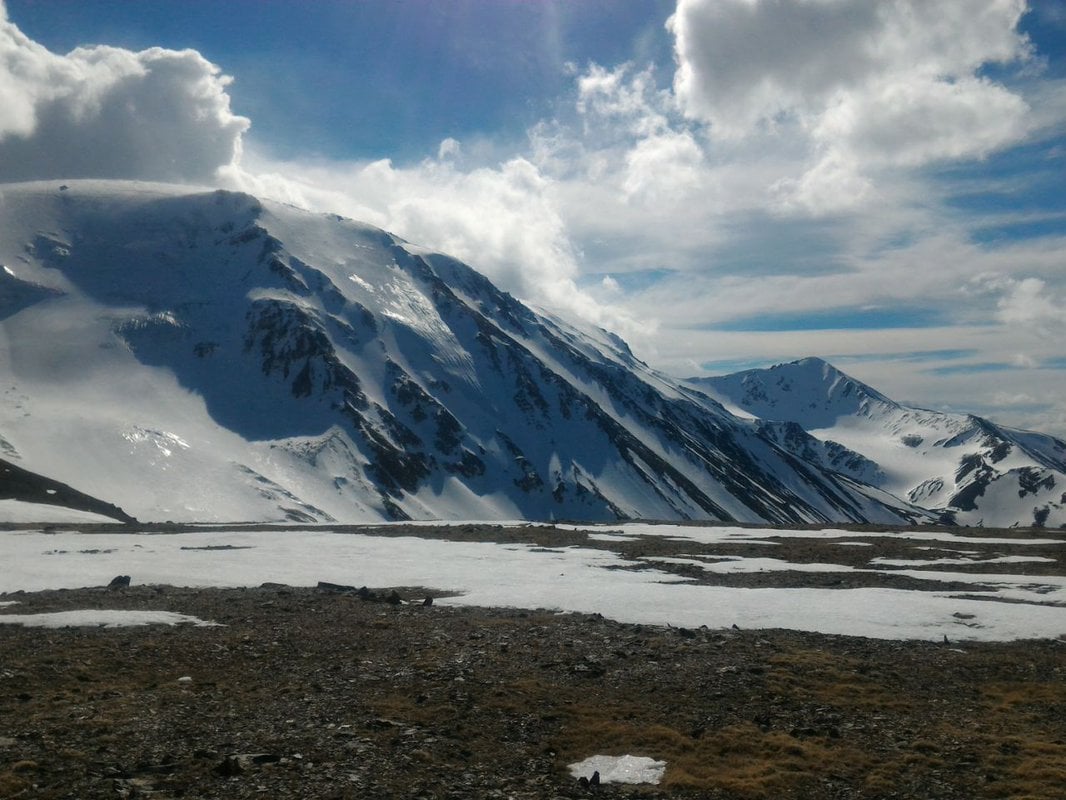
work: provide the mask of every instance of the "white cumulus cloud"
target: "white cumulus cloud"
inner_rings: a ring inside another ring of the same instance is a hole
[[[1036,326],[1043,332],[1050,326],[1058,327],[1066,322],[1066,307],[1053,289],[1051,289],[1043,279],[1032,277],[1002,280],[994,286],[1004,291],[997,303],[997,319],[1006,324]]]
[[[678,102],[688,117],[708,124],[712,141],[736,141],[761,132],[807,142],[809,165],[801,176],[783,176],[775,188],[784,207],[822,212],[841,210],[871,196],[863,189],[873,171],[895,167],[918,167],[938,160],[978,158],[1023,139],[1032,126],[1030,107],[1021,97],[979,73],[987,64],[1021,62],[1030,57],[1030,44],[1016,26],[1026,8],[1025,0],[974,0],[970,2],[932,3],[925,0],[680,0],[669,25],[674,34],[678,64],[674,85]]]
[[[840,93],[863,92],[876,83],[929,83],[966,77],[986,63],[1016,60],[1027,55],[1027,41],[1015,29],[1025,7],[1025,0],[983,0],[971,2],[931,3],[926,0],[681,0],[669,24],[675,35],[678,64],[674,88],[688,115],[709,121],[718,136],[743,136],[759,123],[771,123],[781,115],[820,115]]]
[[[238,159],[242,136],[250,121],[231,112],[226,88],[230,80],[196,51],[153,48],[139,52],[106,46],[80,47],[65,55],[57,55],[29,39],[11,22],[0,4],[0,181],[58,178],[100,177],[210,183],[217,169]]]

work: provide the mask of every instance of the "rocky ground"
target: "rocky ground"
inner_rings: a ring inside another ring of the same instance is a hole
[[[40,629],[0,624],[0,798],[518,798],[649,797],[682,798],[1063,798],[1066,784],[1066,641],[976,644],[892,642],[781,631],[691,630],[623,625],[595,616],[424,605],[425,590],[406,588],[353,592],[330,587],[199,590],[134,585],[124,590],[89,589],[10,595],[20,613],[85,608],[161,609],[219,622],[218,626]],[[583,787],[566,766],[594,754],[628,754],[662,758],[668,765],[661,785]]]

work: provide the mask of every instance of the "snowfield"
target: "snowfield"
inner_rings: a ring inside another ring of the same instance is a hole
[[[321,581],[352,586],[421,586],[451,594],[439,604],[540,608],[599,614],[623,622],[696,628],[780,628],[886,639],[999,641],[1066,636],[1066,578],[1046,573],[964,571],[991,561],[998,568],[1041,566],[1057,559],[1046,556],[985,558],[964,546],[1059,552],[1066,541],[1053,538],[968,537],[941,531],[798,531],[771,529],[641,524],[614,526],[569,526],[564,531],[586,544],[547,547],[529,542],[530,526],[514,524],[493,528],[498,541],[452,541],[447,528],[424,526],[368,528],[366,533],[328,530],[216,530],[181,533],[83,533],[70,530],[16,530],[0,533],[0,592],[105,586],[115,575],[130,574],[135,583],[203,587],[259,586],[264,581],[312,587]],[[831,578],[858,573],[865,577],[903,576],[919,588],[905,589],[842,584],[840,588],[774,586],[775,576],[815,571]],[[817,563],[790,563],[786,560],[712,553],[741,544],[820,546]],[[915,555],[901,563],[922,569],[895,569],[883,559],[870,557],[861,568],[826,561],[827,553],[865,556],[865,548],[835,547],[861,539],[872,546],[888,544]],[[636,541],[654,543],[656,537],[713,550],[681,558],[627,557],[620,550]],[[671,562],[711,572],[758,574],[771,582],[762,586],[707,585],[670,570]],[[0,621],[25,623],[10,606],[0,612]],[[115,619],[82,617],[68,624],[113,624]],[[951,559],[930,558],[930,548],[937,544],[953,554]]]

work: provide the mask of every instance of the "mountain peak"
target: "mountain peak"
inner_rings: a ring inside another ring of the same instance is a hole
[[[895,523],[943,517],[965,524],[1061,524],[1066,522],[1066,443],[1036,434],[1006,431],[983,419],[900,406],[818,357],[696,382],[702,393],[650,369],[612,333],[532,310],[462,262],[415,246],[370,225],[225,191],[131,183],[72,181],[4,186],[0,214],[0,315],[3,325],[4,403],[0,405],[0,451],[34,480],[6,480],[10,496],[103,503],[104,513],[156,520],[371,521],[383,519],[710,519],[783,524],[838,521]]]
[[[843,478],[826,463],[800,461],[777,442],[638,361],[616,335],[539,314],[466,265],[358,222],[309,212],[235,192],[126,183],[73,181],[4,187],[0,218],[0,286],[12,300],[0,306],[10,358],[0,410],[0,434],[26,469],[116,503],[138,519],[353,521],[391,519],[614,519],[623,517],[787,522],[844,521],[905,522],[915,517],[912,505]]]
[[[809,357],[765,368],[748,370],[724,376],[696,379],[692,382],[723,400],[763,419],[794,422],[809,430],[831,427],[839,418],[855,415],[868,416],[895,407],[895,403],[871,387],[853,378],[820,357]]]
[[[829,369],[836,371],[835,367],[827,361],[817,356],[807,356],[778,366],[794,365],[806,368]]]
[[[690,381],[720,402],[762,419],[756,424],[776,442],[808,461],[820,457],[828,466],[889,491],[937,514],[942,521],[960,524],[1055,526],[1066,521],[1066,497],[1061,487],[1066,469],[1066,443],[1034,432],[1013,431],[971,414],[939,412],[896,403],[820,358],[811,357],[763,369]]]

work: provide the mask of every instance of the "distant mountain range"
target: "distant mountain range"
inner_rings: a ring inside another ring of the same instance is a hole
[[[71,181],[0,186],[0,455],[20,478],[0,487],[0,497],[70,507],[139,520],[353,522],[389,519],[695,519],[790,524],[852,522],[895,524],[942,520],[991,525],[1066,525],[1066,445],[1050,437],[1000,428],[982,419],[902,407],[817,359],[719,378],[680,381],[649,368],[616,336],[525,307],[468,266],[364,224],[258,200],[245,194],[136,183]]]
[[[964,525],[1007,526],[1060,526],[1066,524],[1066,442],[1047,435],[1004,427],[974,415],[938,412],[899,404],[820,359],[809,358],[767,369],[742,372],[726,376],[691,380],[692,384],[740,414],[758,418],[763,433],[796,455],[885,490],[935,514],[942,521]]]

